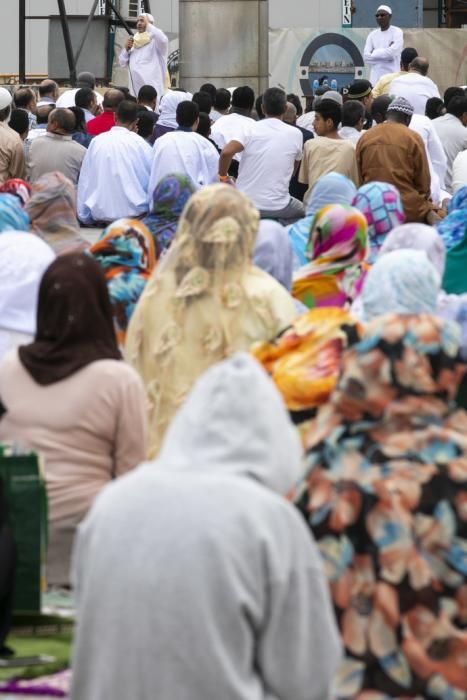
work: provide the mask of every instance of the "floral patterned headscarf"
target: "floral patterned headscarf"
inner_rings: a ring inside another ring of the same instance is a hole
[[[361,289],[365,272],[362,265],[367,255],[367,223],[363,214],[353,207],[335,204],[327,206],[318,211],[314,218],[306,253],[310,262],[295,272],[292,295],[310,308],[322,306],[333,306],[344,307],[355,298]]]
[[[169,247],[176,233],[178,222],[187,201],[196,189],[190,177],[182,174],[169,174],[162,179],[156,187],[153,196],[152,212],[144,218],[143,222],[155,238],[157,248],[162,255]]]
[[[317,418],[310,425],[306,442],[308,470],[292,497],[309,524],[322,554],[345,650],[345,658],[336,682],[335,698],[385,697],[437,699],[466,697],[467,610],[466,561],[467,414],[452,403],[465,368],[458,359],[458,329],[428,314],[410,317],[384,316],[370,324],[362,341],[344,354],[342,377],[330,402],[319,410]]]
[[[449,202],[448,207],[448,215],[443,219],[437,223],[436,227],[444,242],[447,252],[459,243],[463,242],[467,232],[467,185],[457,191]]]
[[[111,302],[115,328],[119,345],[123,346],[128,325],[137,303],[156,264],[156,253],[153,239],[149,231],[140,221],[131,219],[119,219],[107,227],[103,232],[100,239],[91,247],[90,252],[103,268]]]

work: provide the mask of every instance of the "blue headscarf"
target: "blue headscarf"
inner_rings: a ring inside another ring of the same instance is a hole
[[[170,245],[176,233],[179,218],[187,201],[196,189],[190,177],[183,174],[168,174],[160,181],[154,190],[152,211],[142,221],[152,234],[156,242],[156,246],[161,253],[165,252]]]
[[[22,207],[20,201],[17,197],[10,194],[0,194],[0,233],[8,231],[29,231],[30,223],[29,217]]]
[[[296,270],[309,262],[305,255],[305,251],[309,238],[313,220],[316,213],[324,207],[333,204],[337,204],[350,205],[357,192],[355,185],[345,176],[341,174],[333,172],[321,177],[315,185],[312,191],[306,210],[306,216],[291,226],[288,232],[292,244],[294,255],[294,270]]]
[[[467,229],[467,185],[457,191],[450,201],[448,207],[448,216],[436,225],[437,230],[443,239],[445,244],[446,250],[448,251],[464,239]]]

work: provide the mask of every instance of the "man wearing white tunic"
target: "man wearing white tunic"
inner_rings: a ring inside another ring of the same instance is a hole
[[[80,221],[88,225],[103,224],[125,217],[138,217],[148,212],[147,199],[147,192],[152,156],[152,149],[136,132],[138,105],[125,99],[117,108],[116,117],[116,125],[109,131],[96,136],[91,142],[84,158],[78,183],[77,210]]]
[[[422,57],[417,57],[411,63],[409,67],[409,71],[394,79],[391,84],[389,90],[389,94],[407,99],[413,105],[415,114],[425,115],[426,103],[429,98],[435,97],[440,98],[439,90],[437,86],[427,75],[429,68],[429,63],[427,59]]]
[[[153,148],[153,157],[148,190],[148,205],[152,207],[154,190],[163,177],[172,173],[178,173],[185,174],[190,177],[196,187],[200,188],[218,181],[218,167],[219,155],[214,145],[207,139],[196,132],[199,119],[199,109],[196,103],[189,101],[183,101],[177,107],[176,117],[178,125],[176,130],[158,137]]]
[[[381,5],[376,12],[376,20],[380,28],[371,32],[367,39],[364,50],[364,57],[365,63],[371,66],[370,81],[374,86],[380,78],[386,74],[399,71],[400,65],[401,54],[403,46],[403,33],[401,29],[391,25],[392,13],[392,9],[386,5]]]
[[[137,18],[137,33],[128,39],[125,46],[120,55],[119,60],[121,66],[128,66],[129,76],[129,89],[131,94],[137,97],[142,85],[150,85],[156,89],[158,96],[158,103],[164,93],[167,69],[168,45],[168,38],[162,31],[154,26],[154,17],[148,13],[144,13]]]

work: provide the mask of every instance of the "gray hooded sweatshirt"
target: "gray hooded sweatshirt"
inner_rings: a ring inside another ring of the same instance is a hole
[[[157,461],[142,465],[103,490],[80,528],[75,551],[74,572],[77,596],[77,625],[74,655],[72,700],[315,700],[328,698],[333,677],[340,659],[340,643],[319,553],[299,512],[283,497],[301,474],[301,450],[299,440],[276,388],[253,358],[239,353],[209,370],[198,382],[170,426]]]

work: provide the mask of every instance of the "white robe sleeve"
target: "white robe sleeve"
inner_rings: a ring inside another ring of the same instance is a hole
[[[364,59],[365,63],[372,64],[377,62],[376,58],[373,57],[374,46],[373,41],[373,33],[370,33],[366,41],[364,49]]]
[[[155,42],[155,46],[158,52],[164,56],[166,56],[168,49],[168,38],[162,30],[149,23],[148,22],[146,29],[147,32],[151,34],[154,38]]]
[[[121,67],[123,67],[128,66],[130,57],[130,52],[128,52],[124,47],[119,56],[119,63]]]
[[[77,193],[77,212],[78,218],[81,222],[86,224],[92,222],[92,218],[91,211],[86,203],[90,190],[94,189],[92,174],[92,151],[93,142],[91,142],[82,163],[78,182]]]
[[[439,179],[441,189],[445,190],[445,180],[447,165],[447,158],[440,139],[434,127],[431,127],[428,133],[427,148],[433,167],[433,168]]]
[[[396,32],[395,31],[392,45],[386,48],[375,48],[371,55],[373,62],[384,62],[386,61],[391,62],[396,59],[400,58],[400,55],[403,48],[403,32],[400,30]]]

